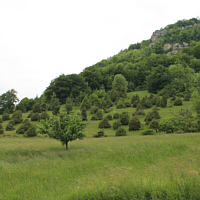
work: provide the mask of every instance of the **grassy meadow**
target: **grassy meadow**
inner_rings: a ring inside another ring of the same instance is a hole
[[[98,125],[99,121],[90,121],[92,115],[87,111],[88,121],[85,130],[86,138],[70,142],[68,152],[58,141],[39,135],[33,138],[25,138],[15,133],[15,131],[6,131],[0,138],[0,200],[47,200],[61,200],[67,199],[71,200],[102,199],[159,199],[200,199],[200,133],[168,134],[146,136],[140,135],[140,131],[128,131],[128,126],[123,126],[127,131],[127,136],[123,137],[115,137],[115,131],[111,128],[103,130],[108,137],[96,138],[92,136],[99,131]],[[183,106],[177,106],[164,108],[160,108],[159,112],[162,119],[178,113],[181,108],[186,109],[190,109],[190,102],[183,102]],[[113,107],[110,113],[128,111],[131,117],[136,108],[117,109]],[[141,96],[147,94],[144,92],[137,92]],[[4,131],[8,122],[3,122]],[[144,129],[144,118],[140,118]],[[22,117],[26,118],[29,113],[25,113]],[[147,113],[153,108],[143,110]],[[33,122],[38,125],[40,122]],[[111,120],[111,125],[115,120]]]

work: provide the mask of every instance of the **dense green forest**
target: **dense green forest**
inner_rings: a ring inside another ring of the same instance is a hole
[[[90,106],[97,104],[100,108],[104,108],[113,103],[116,103],[127,92],[139,91],[146,90],[151,93],[162,95],[166,94],[170,97],[177,96],[183,97],[186,95],[191,95],[194,90],[200,90],[200,20],[195,18],[188,20],[180,20],[174,24],[168,25],[163,29],[155,31],[150,39],[136,44],[131,44],[127,49],[121,50],[118,54],[106,59],[86,68],[79,74],[75,74],[67,75],[63,74],[53,79],[41,97],[33,99],[23,98],[15,108],[25,112],[33,109],[39,103],[42,109],[52,110],[54,106],[52,102],[55,101],[59,104],[64,104],[68,101],[72,101],[76,105],[81,105],[83,100],[88,98]],[[14,111],[17,100],[16,91],[10,90],[0,96],[0,115],[8,108],[10,113]],[[128,85],[124,90],[117,89],[113,84],[116,76],[120,74]]]

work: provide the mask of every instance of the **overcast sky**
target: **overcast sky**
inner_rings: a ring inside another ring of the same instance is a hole
[[[149,39],[154,31],[183,19],[195,18],[200,16],[200,0],[194,0],[187,1],[179,0],[168,0],[168,1],[154,0],[81,0],[0,0],[0,95],[11,89],[15,89],[18,93],[17,95],[20,100],[25,97],[33,98],[42,94],[51,81],[61,74],[78,74],[88,67],[100,61],[116,54],[122,49],[126,49],[129,45]]]

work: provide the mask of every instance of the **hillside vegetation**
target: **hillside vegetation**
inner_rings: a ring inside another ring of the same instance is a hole
[[[26,97],[19,102],[16,91],[11,89],[0,96],[0,177],[0,199],[107,199],[200,199],[200,150],[199,146],[200,134],[200,19],[193,18],[189,20],[181,20],[153,33],[150,39],[136,44],[132,44],[126,49],[122,50],[116,55],[106,59],[86,68],[79,74],[61,75],[52,81],[41,96],[34,99],[30,99]],[[65,150],[58,141],[66,145]]]

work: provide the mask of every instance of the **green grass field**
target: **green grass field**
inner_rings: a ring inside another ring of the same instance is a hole
[[[200,136],[198,132],[196,134],[173,134],[167,135],[145,136],[112,137],[98,138],[88,138],[71,142],[68,151],[57,141],[49,138],[0,138],[0,199],[86,199],[200,199],[200,144]]]
[[[92,138],[100,129],[98,127],[99,121],[91,121],[91,116],[90,111],[87,112],[88,118],[87,125],[84,131],[86,138],[83,140],[77,140],[69,143],[69,151],[65,150],[61,143],[53,139],[39,135],[33,138],[25,138],[21,135],[16,134],[15,131],[6,131],[0,138],[0,200],[27,200],[31,199],[44,200],[62,200],[67,199],[71,200],[108,199],[165,199],[200,199],[200,133],[172,134],[167,134],[148,136],[142,136],[139,131],[128,131],[128,126],[123,126],[127,132],[127,136],[123,137],[115,137],[115,131],[111,128],[103,130],[108,137],[98,138]],[[181,108],[186,109],[190,109],[190,102],[183,102],[183,106],[177,106],[158,109],[162,119],[166,119],[173,115],[178,113]],[[114,106],[110,113],[112,114],[116,112],[122,113],[124,111],[129,112],[130,118],[135,110],[135,108],[116,109]],[[147,94],[144,90],[143,92],[137,92],[141,97]],[[144,126],[144,118],[140,118],[143,129]],[[4,131],[8,121],[2,123]],[[143,110],[147,113],[153,108]],[[24,113],[23,118],[27,117],[28,113]],[[128,95],[130,99],[133,93]],[[40,125],[39,121],[34,124]],[[76,107],[74,112],[80,108]],[[111,120],[111,125],[115,120]],[[16,125],[16,129],[21,125]]]

